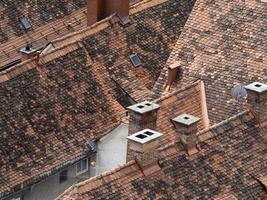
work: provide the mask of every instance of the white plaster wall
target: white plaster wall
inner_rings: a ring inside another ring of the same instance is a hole
[[[126,162],[127,148],[127,144],[128,128],[128,124],[121,124],[98,142],[97,150],[96,167],[96,174],[100,174],[114,169],[121,165],[125,164]]]
[[[33,186],[31,191],[29,190],[24,193],[24,197],[23,200],[52,200],[54,199],[62,193],[68,188],[74,184],[87,179],[95,175],[91,173],[91,170],[87,170],[89,171],[77,176],[76,175],[76,164],[74,164],[68,167],[68,178],[65,182],[61,183],[59,183],[59,173],[49,177],[41,182]]]

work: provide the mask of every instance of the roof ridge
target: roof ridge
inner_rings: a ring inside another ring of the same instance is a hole
[[[29,70],[37,67],[36,60],[36,56],[32,58],[27,60],[26,60],[23,62],[13,66],[1,72],[0,73],[0,83],[7,81],[19,75],[20,75]],[[50,61],[58,58],[62,56],[62,55],[66,55],[67,53],[72,52],[76,50],[81,47],[79,41],[78,41],[71,43],[67,44],[64,46],[54,49],[51,51],[44,54],[40,54],[40,60],[41,64],[44,64]],[[66,48],[70,48],[70,49],[66,51]],[[52,54],[56,52],[58,52],[58,54]],[[48,57],[51,56],[50,58]]]
[[[202,130],[197,133],[197,136],[201,136],[209,131],[213,131],[212,130],[221,126],[243,115],[250,113],[250,111],[248,110],[241,112],[223,121],[209,127],[209,128]],[[169,148],[173,147],[176,143],[177,142],[173,142],[166,144],[166,145],[159,148],[159,151],[163,151],[168,149]],[[213,137],[209,137],[204,140],[206,140],[211,138]]]
[[[168,93],[154,100],[153,101],[153,102],[158,103],[162,101],[171,97],[172,96],[185,91],[194,87],[198,85],[201,81],[200,79],[196,81],[191,84],[178,89],[178,88],[173,91],[170,93]]]
[[[120,170],[135,164],[137,162],[134,160],[130,160],[132,161],[127,162],[124,164],[110,171],[105,172],[91,178],[87,179],[87,180],[76,184],[77,187],[82,186],[87,183],[91,181],[93,181],[97,179],[100,179],[104,177],[108,176],[117,172],[120,171]]]
[[[88,36],[97,32],[100,30],[102,30],[108,26],[108,23],[107,26],[102,26],[106,23],[113,18],[117,18],[116,14],[113,14],[108,17],[93,24],[82,29],[78,31],[72,32],[66,35],[56,39],[52,40],[51,43],[52,45],[58,42],[60,42],[72,37],[79,35],[84,33],[86,35],[82,37],[84,37]]]
[[[79,183],[73,185],[66,190],[61,195],[56,198],[56,200],[58,200],[69,192],[76,188],[83,186],[90,182],[97,180],[115,173],[125,168],[135,164],[137,162],[134,160],[132,160],[128,162],[110,171],[105,172],[98,175],[90,178],[86,180]]]
[[[120,20],[118,16],[114,13],[108,17],[91,25],[92,26],[88,26],[78,31],[70,33],[64,36],[51,41],[51,44],[58,45],[56,44],[66,40],[69,39],[71,40],[72,37],[76,37],[74,39],[75,41],[78,37],[79,35],[82,39],[83,38],[98,32],[106,28],[111,24],[110,20],[114,19],[116,21],[114,22],[119,22]],[[146,9],[157,5],[163,3],[167,1],[168,0],[144,0],[142,1],[137,3],[130,6],[130,14],[134,14],[141,11]]]
[[[212,130],[217,128],[233,120],[237,119],[237,118],[246,114],[250,113],[250,111],[248,110],[244,110],[246,111],[243,111],[237,114],[222,121],[209,127],[209,128],[202,130],[197,133],[198,136],[202,136],[201,135],[206,133],[208,131],[212,131]]]

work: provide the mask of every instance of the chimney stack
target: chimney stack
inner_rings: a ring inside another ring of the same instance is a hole
[[[130,135],[137,132],[147,128],[154,130],[156,130],[156,128],[157,114],[160,107],[160,105],[151,102],[145,101],[141,103],[140,103],[127,107],[130,116],[129,127],[129,135]]]
[[[129,0],[87,0],[87,25],[89,26],[109,16],[114,13],[118,13],[116,14],[123,20],[128,18],[129,14]]]
[[[257,82],[255,82],[246,86],[245,87],[247,91],[247,100],[250,105],[251,109],[255,114],[260,123],[264,125],[262,126],[267,126],[267,85],[263,83]]]
[[[177,132],[179,138],[185,149],[189,155],[191,155],[197,153],[198,151],[197,143],[198,141],[197,135],[196,135],[198,131],[197,124],[200,120],[200,118],[187,114],[183,114],[179,116],[173,119],[172,118],[172,123],[173,123]]]
[[[141,167],[143,169],[148,168],[151,166],[158,166],[159,169],[158,162],[159,154],[158,149],[159,143],[159,139],[162,135],[162,134],[150,129],[145,129],[143,130],[138,132],[132,135],[127,137],[130,150],[132,151],[134,157]]]

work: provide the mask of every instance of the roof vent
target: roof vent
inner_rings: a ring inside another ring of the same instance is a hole
[[[35,56],[37,50],[33,48],[32,47],[30,44],[27,44],[24,48],[20,49],[20,51],[22,54],[22,59],[25,60],[26,60],[33,57],[34,56]]]
[[[24,30],[28,31],[27,30],[31,29],[32,26],[31,25],[27,17],[25,17],[20,20],[22,25],[24,29]]]
[[[130,24],[131,21],[129,16],[123,17],[122,17],[118,15],[118,17],[120,21],[121,25],[125,26],[126,25]]]
[[[155,110],[160,108],[160,105],[150,102],[146,101],[145,101],[141,103],[140,103],[127,107],[129,111],[130,110],[136,113],[142,114]]]
[[[137,54],[132,54],[131,56],[130,54],[130,59],[132,63],[134,66],[135,67],[137,67],[141,65],[142,64],[140,59]]]

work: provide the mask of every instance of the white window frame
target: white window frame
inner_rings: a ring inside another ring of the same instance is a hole
[[[84,159],[83,159],[77,162],[76,165],[76,175],[80,175],[88,171],[89,169],[88,158],[86,158]],[[78,165],[80,162],[82,167],[82,162],[85,160],[86,160],[86,168],[84,170],[78,171],[79,169],[78,170]]]

